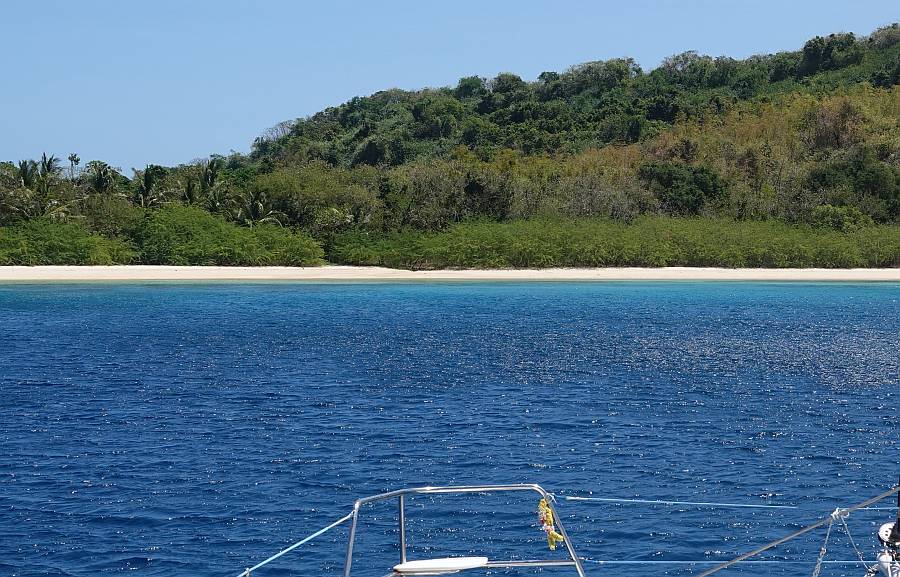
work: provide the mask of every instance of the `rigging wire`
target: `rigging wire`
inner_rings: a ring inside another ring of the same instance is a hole
[[[557,498],[570,501],[591,502],[626,503],[647,504],[680,505],[695,506],[721,507],[726,508],[752,508],[775,509],[798,509],[798,506],[730,503],[712,502],[696,502],[664,500],[628,499],[610,498],[588,497],[557,495],[553,496]]]
[[[306,543],[349,520],[353,517],[353,511],[340,519],[293,544],[252,567],[246,569],[235,577],[250,577],[252,572],[269,563],[298,547]]]
[[[814,570],[813,569],[812,577],[819,577],[825,556],[827,552],[827,547],[834,523],[835,513],[839,512],[836,510],[832,515],[832,520],[828,523],[825,538],[819,552]]]
[[[845,509],[837,509],[834,513],[784,537],[783,537],[719,565],[701,573],[696,577],[707,577],[737,563],[743,562],[748,559],[781,544],[800,536],[835,520],[836,516],[845,516],[857,510],[867,507],[872,504],[900,492],[900,486],[895,486],[890,490],[858,504]]]
[[[602,565],[707,565],[721,563],[719,560],[611,560],[598,560],[587,558],[580,558],[584,562]],[[758,565],[810,565],[814,561],[790,560],[746,560],[741,564]],[[861,561],[855,560],[823,560],[822,565],[859,565]]]
[[[857,545],[851,533],[846,521],[846,516],[842,516],[838,519],[841,523],[849,541],[857,555],[861,564],[869,571],[872,572],[872,567],[864,560],[864,556],[863,554]]]

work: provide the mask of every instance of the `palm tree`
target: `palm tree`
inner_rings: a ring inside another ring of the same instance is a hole
[[[21,188],[11,191],[2,200],[2,204],[11,212],[26,220],[46,216],[60,219],[65,218],[72,203],[56,197],[54,191],[60,163],[56,157],[43,154],[40,163],[30,160],[23,160],[19,162],[15,172]]]
[[[281,226],[283,220],[287,218],[285,214],[277,210],[273,207],[266,194],[260,189],[246,191],[235,198],[233,217],[240,223],[251,227],[258,224],[275,224]]]
[[[17,177],[22,187],[29,189],[33,189],[36,181],[38,172],[37,167],[37,163],[33,160],[20,160],[17,169]]]
[[[61,171],[60,162],[58,158],[53,155],[48,156],[43,152],[41,160],[38,166],[38,177],[36,180],[37,190],[45,197],[49,197]]]
[[[181,182],[183,187],[182,194],[182,199],[186,204],[191,205],[195,204],[198,200],[197,179],[192,175],[187,175]]]
[[[115,183],[115,172],[109,165],[101,161],[91,161],[87,163],[85,172],[88,174],[88,187],[97,193],[104,194],[111,191]]]
[[[223,164],[221,159],[216,156],[212,157],[201,165],[201,170],[200,185],[201,191],[204,195],[208,193],[217,185],[219,172]]]
[[[158,165],[147,165],[143,171],[134,170],[135,175],[134,180],[136,183],[136,201],[141,207],[146,208],[158,204],[162,201],[162,196],[158,190],[158,184],[166,176],[166,169]]]
[[[80,157],[76,153],[72,153],[67,156],[70,163],[70,180],[74,180],[75,172],[76,168],[80,163]]]
[[[48,179],[58,175],[61,169],[59,159],[53,155],[48,157],[46,153],[43,153],[42,156],[39,169],[40,176]]]
[[[219,173],[223,163],[221,158],[214,156],[199,165],[199,192],[198,197],[203,199],[205,207],[209,212],[216,213],[221,213],[227,211],[234,200],[230,198],[229,191],[226,185],[219,180]]]
[[[219,214],[228,210],[233,201],[230,197],[228,188],[224,186],[218,185],[207,191],[203,200],[205,209],[209,212]],[[201,182],[201,190],[202,188],[202,180]]]

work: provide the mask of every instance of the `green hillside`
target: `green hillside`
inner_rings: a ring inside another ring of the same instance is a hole
[[[314,264],[322,261],[416,267],[485,266],[721,265],[726,266],[900,266],[900,26],[893,24],[863,38],[841,33],[809,40],[800,50],[739,60],[685,53],[668,58],[656,70],[644,71],[630,58],[585,63],[561,72],[546,72],[530,83],[508,72],[489,79],[466,77],[452,87],[415,91],[387,90],[272,128],[256,140],[249,155],[213,156],[202,162],[171,167],[149,166],[127,175],[99,160],[84,162],[75,155],[0,163],[0,264],[143,262],[153,264]]]

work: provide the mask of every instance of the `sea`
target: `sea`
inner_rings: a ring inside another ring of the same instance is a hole
[[[537,483],[555,496],[557,512],[588,575],[692,575],[892,488],[900,473],[900,283],[599,282],[595,283],[409,283],[5,284],[0,288],[0,574],[12,577],[121,575],[231,577],[349,513],[356,498],[406,487]],[[493,559],[565,559],[566,548],[549,549],[537,518],[537,492],[412,496],[405,502],[408,559],[481,554]],[[876,529],[897,514],[891,497],[832,524],[820,576],[861,576],[877,551]],[[382,577],[399,561],[397,499],[361,507],[351,575]],[[345,523],[252,573],[256,577],[342,575],[349,531]],[[718,575],[810,575],[828,531],[825,525]],[[475,575],[576,575],[572,567],[480,570]]]

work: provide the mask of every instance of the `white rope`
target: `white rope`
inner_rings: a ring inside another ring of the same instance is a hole
[[[235,577],[250,577],[252,572],[269,563],[298,547],[312,540],[330,530],[354,517],[352,512],[342,518],[312,534],[304,538],[254,566],[246,569]]]
[[[746,504],[738,503],[704,502],[696,502],[661,500],[627,499],[610,498],[586,497],[556,495],[558,498],[570,501],[591,502],[627,503],[646,504],[679,505],[732,508],[751,508],[774,509],[799,509],[795,506],[779,505]]]

